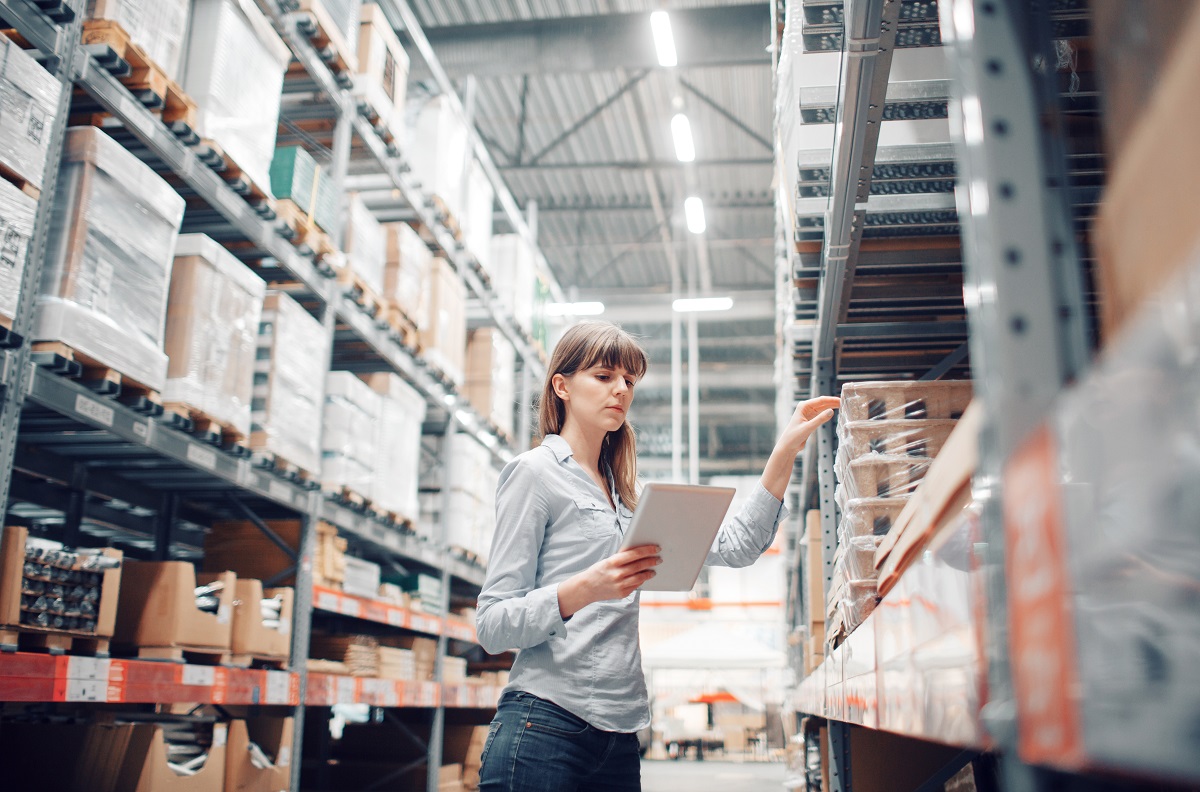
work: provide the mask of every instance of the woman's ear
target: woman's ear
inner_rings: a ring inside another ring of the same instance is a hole
[[[565,376],[559,372],[553,375],[551,382],[553,390],[559,398],[565,401],[569,400],[569,394],[567,388],[567,381]]]

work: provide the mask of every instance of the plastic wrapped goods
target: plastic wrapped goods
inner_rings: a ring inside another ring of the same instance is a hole
[[[838,417],[839,425],[865,420],[930,419],[958,419],[972,399],[972,383],[968,381],[878,381],[853,383],[842,386],[842,404]]]
[[[322,168],[302,146],[284,146],[275,150],[270,167],[270,189],[275,198],[291,200],[320,229],[328,233],[332,231],[337,221],[339,210],[339,200],[328,171]]]
[[[20,296],[20,289],[28,254],[28,245],[32,234],[37,201],[4,180],[0,180],[0,316],[10,320],[15,318]]]
[[[361,20],[358,43],[358,58],[359,70],[354,80],[354,94],[369,105],[394,135],[403,131],[407,80],[410,62],[408,56],[379,6],[368,3],[361,6]]]
[[[464,364],[466,340],[466,287],[445,259],[435,257],[427,281],[427,301],[425,307],[425,329],[422,336],[426,359],[442,370],[445,375],[458,386],[464,381]]]
[[[514,233],[492,236],[489,268],[493,287],[500,301],[512,314],[518,326],[527,332],[532,333],[536,274],[533,250],[523,238]]]
[[[190,0],[88,0],[87,16],[92,19],[101,19],[117,22],[129,36],[130,41],[143,49],[152,62],[160,67],[169,79],[176,80],[179,73],[189,17]]]
[[[196,131],[201,137],[215,141],[249,178],[264,191],[269,187],[268,175],[274,152],[284,73],[291,58],[290,51],[252,0],[193,0],[187,54],[181,80],[183,87],[198,105]]]
[[[363,0],[298,0],[299,10],[311,12],[315,17],[334,48],[352,71],[357,69],[356,53],[358,44],[359,13]]]
[[[841,476],[835,495],[840,508],[853,499],[905,497],[912,495],[929,470],[931,460],[925,458],[871,454],[852,461],[839,472]]]
[[[322,428],[322,482],[327,487],[344,487],[366,498],[371,491],[377,454],[378,426],[382,397],[356,375],[348,372],[330,372],[326,378],[324,417]]]
[[[490,451],[471,435],[459,432],[449,438],[449,459],[443,484],[449,491],[448,514],[444,515],[445,539],[447,544],[467,551],[485,560],[489,551],[495,524],[495,492],[499,475],[493,464]]]
[[[377,508],[415,520],[419,513],[418,488],[421,436],[427,405],[423,397],[394,373],[369,374],[365,379],[372,389],[382,396],[378,421],[374,479],[369,496]]]
[[[470,333],[466,357],[465,388],[466,396],[475,409],[506,433],[512,436],[515,400],[515,350],[511,343],[495,328],[479,328]]]
[[[841,520],[838,526],[839,536],[839,545],[858,537],[872,536],[882,538],[888,534],[908,500],[906,497],[890,497],[888,498],[860,498],[847,501],[842,508]]]
[[[441,198],[457,218],[463,215],[463,187],[468,141],[468,130],[463,120],[450,106],[444,97],[438,96],[428,100],[417,112],[415,124],[410,128],[410,141],[407,149],[415,178],[420,182],[423,190]]]
[[[27,181],[35,188],[42,188],[51,130],[55,118],[62,84],[18,46],[0,34],[0,164]]]
[[[344,242],[344,247],[350,268],[365,284],[377,294],[383,293],[387,238],[384,229],[357,194],[352,194],[349,199],[348,218]]]
[[[266,288],[263,280],[220,244],[202,234],[184,234],[177,241],[169,295],[165,345],[169,360],[167,384],[163,396],[166,403],[183,403],[236,430],[245,438],[250,435],[251,405],[258,331]]]
[[[837,464],[846,464],[851,460],[870,454],[878,454],[934,458],[958,422],[952,420],[869,420],[844,423],[838,427],[838,437]]]
[[[433,254],[414,228],[405,223],[394,223],[385,226],[387,245],[385,279],[383,296],[387,302],[400,310],[420,330],[425,330],[424,286],[433,262]]]
[[[328,340],[321,324],[289,296],[280,292],[268,291],[265,297],[259,335],[253,404],[251,448],[273,454],[302,469],[314,474],[320,470],[321,454],[321,435],[319,430],[323,409],[323,394],[328,352]]]
[[[166,382],[167,358],[163,351],[164,320],[176,240],[184,209],[184,199],[145,164],[94,126],[68,129],[54,199],[47,251],[43,267],[34,339],[40,341],[58,341],[153,390],[162,391]]]
[[[472,159],[468,169],[468,192],[466,196],[462,224],[465,246],[476,258],[485,271],[490,272],[491,244],[493,229],[495,194],[490,181],[479,162]]]

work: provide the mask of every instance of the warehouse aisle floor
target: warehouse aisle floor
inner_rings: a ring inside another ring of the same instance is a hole
[[[663,760],[643,760],[642,765],[642,792],[681,792],[750,792],[782,790],[784,767],[783,763],[738,763],[715,761],[698,762],[690,760],[673,761]]]

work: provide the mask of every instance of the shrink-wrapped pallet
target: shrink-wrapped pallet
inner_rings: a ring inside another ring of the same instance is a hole
[[[291,57],[290,51],[252,0],[193,0],[187,52],[181,80],[183,88],[197,104],[196,132],[203,138],[213,140],[261,190],[268,189],[270,167],[274,153],[284,74]]]
[[[417,111],[415,122],[410,129],[409,158],[414,175],[425,192],[439,197],[456,217],[462,217],[464,205],[463,192],[468,140],[468,130],[463,120],[442,95],[427,100]]]
[[[21,283],[27,262],[29,240],[32,235],[35,214],[37,209],[37,201],[4,180],[0,180],[0,258],[0,318],[10,320],[15,319],[20,296]]]
[[[518,326],[526,332],[532,333],[534,308],[536,274],[533,249],[519,234],[494,235],[491,241],[491,253],[489,264],[493,288],[501,304],[511,312]]]
[[[357,59],[356,54],[358,42],[359,13],[363,0],[294,0],[300,11],[310,13],[317,22],[324,35],[329,41],[329,46],[336,51],[351,72],[357,71]]]
[[[852,460],[871,454],[925,458],[935,458],[958,421],[947,419],[931,420],[872,420],[843,423],[837,428],[839,441],[835,462],[836,466],[843,467]]]
[[[292,298],[282,292],[268,291],[265,298],[259,336],[253,402],[251,448],[257,451],[266,452],[311,474],[320,471],[321,453],[320,423],[322,416],[324,383],[328,356],[328,342],[322,325]]]
[[[468,168],[467,193],[464,202],[464,213],[462,219],[462,229],[465,245],[468,251],[473,254],[485,271],[490,272],[491,242],[493,235],[493,226],[495,193],[491,183],[479,162],[472,159]]]
[[[27,53],[4,36],[0,34],[0,99],[3,103],[3,109],[0,113],[0,169],[6,170],[38,189],[42,187],[51,131],[56,116],[62,84]]]
[[[842,508],[841,520],[838,526],[839,544],[857,537],[868,536],[884,537],[888,533],[908,501],[907,497],[893,497],[889,498],[860,498],[847,501]]]
[[[345,229],[344,248],[351,271],[370,289],[377,295],[382,294],[384,286],[385,263],[387,255],[387,237],[384,229],[357,194],[351,194],[348,203],[347,224]]]
[[[515,348],[496,328],[479,328],[470,333],[466,355],[465,390],[468,399],[474,408],[508,435],[512,436],[515,400]]]
[[[393,136],[401,133],[404,126],[404,112],[410,60],[379,6],[369,3],[362,6],[358,43],[358,60],[359,68],[354,80],[354,95],[368,104]]]
[[[305,221],[328,233],[333,230],[338,218],[339,200],[328,170],[321,167],[302,146],[282,146],[275,150],[270,167],[270,188],[274,197],[292,201],[305,216]]]
[[[902,419],[939,420],[960,418],[972,398],[972,382],[965,381],[877,381],[845,384],[841,392],[842,403],[838,418],[839,427],[848,423],[866,420],[893,420]]]
[[[379,417],[382,397],[356,375],[348,372],[330,372],[326,378],[324,417],[322,429],[322,484],[328,488],[345,488],[366,498],[372,490],[377,449]]]
[[[444,373],[455,385],[461,385],[464,379],[464,364],[466,341],[466,287],[447,261],[441,258],[435,258],[428,275],[425,327],[421,337],[425,358]]]
[[[498,472],[493,465],[490,451],[471,435],[459,432],[451,436],[449,443],[449,459],[443,484],[449,490],[448,513],[441,516],[445,527],[444,541],[453,547],[460,548],[485,561],[489,552],[495,524],[495,492],[498,481]]]
[[[418,485],[422,426],[427,405],[423,397],[394,373],[378,373],[365,377],[371,388],[381,395],[374,469],[375,473],[369,496],[377,509],[414,520],[418,513]]]
[[[168,304],[165,347],[169,357],[168,376],[163,402],[184,404],[235,430],[244,438],[250,435],[251,406],[258,333],[265,287],[263,280],[223,247],[207,236],[200,234],[180,235],[176,244]]]
[[[151,61],[161,69],[170,80],[177,80],[180,70],[190,11],[190,0],[87,0],[87,18],[116,21],[128,35],[131,42],[144,50]]]
[[[139,159],[95,127],[80,127],[67,131],[54,201],[34,334],[35,340],[59,342],[154,391],[164,390],[168,360],[163,351],[164,320],[176,239],[184,210],[184,199]]]
[[[384,226],[387,237],[387,255],[383,298],[392,306],[400,310],[419,332],[425,329],[424,287],[433,263],[434,257],[428,246],[415,229],[405,223],[394,223]]]

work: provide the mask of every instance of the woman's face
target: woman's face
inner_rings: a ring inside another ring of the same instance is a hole
[[[556,379],[560,378],[557,390],[565,405],[567,420],[579,423],[581,427],[600,429],[607,433],[620,428],[625,421],[633,396],[635,377],[620,366],[610,367],[603,364],[580,370],[568,377],[557,375]]]

